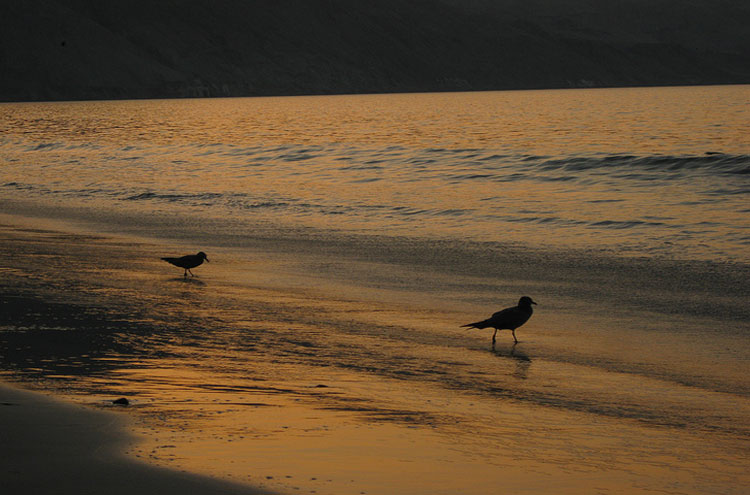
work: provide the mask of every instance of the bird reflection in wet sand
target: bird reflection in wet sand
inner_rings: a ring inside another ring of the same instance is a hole
[[[529,320],[533,312],[532,304],[537,304],[529,296],[524,296],[520,298],[517,306],[504,309],[495,313],[488,319],[461,326],[480,329],[491,328],[495,329],[492,339],[492,344],[494,349],[496,339],[497,330],[507,329],[511,330],[515,343],[519,342],[518,341],[515,334],[515,330]]]
[[[511,358],[515,364],[515,371],[511,374],[515,377],[521,379],[527,379],[529,370],[532,360],[526,353],[517,349],[517,343],[513,343],[507,353],[505,350],[495,350],[494,345],[491,352],[498,357],[506,359]]]
[[[184,256],[175,258],[176,257],[163,257],[161,259],[171,264],[184,269],[184,278],[186,278],[189,272],[191,276],[195,276],[190,269],[201,265],[204,261],[209,262],[207,255],[203,252],[198,252],[197,254]]]

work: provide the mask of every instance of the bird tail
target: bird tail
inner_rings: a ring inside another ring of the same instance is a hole
[[[177,258],[169,257],[162,257],[161,259],[169,263],[174,264],[174,263]]]
[[[470,328],[482,329],[488,327],[487,320],[483,320],[481,321],[480,321],[460,326],[463,328],[467,327]]]

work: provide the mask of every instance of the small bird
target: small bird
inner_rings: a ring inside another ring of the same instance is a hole
[[[194,276],[190,269],[201,265],[203,261],[210,262],[204,252],[199,252],[194,255],[188,255],[177,258],[171,257],[165,257],[161,259],[171,264],[184,269],[184,277],[187,278],[188,271],[191,276]]]
[[[515,329],[523,325],[531,316],[533,312],[532,304],[537,304],[529,296],[524,296],[520,298],[517,306],[504,309],[495,313],[488,319],[461,326],[482,329],[490,327],[495,329],[492,340],[493,348],[495,344],[497,331],[501,329],[511,329],[515,343],[519,342],[518,341],[515,334]]]

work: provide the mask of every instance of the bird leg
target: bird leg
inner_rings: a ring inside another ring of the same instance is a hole
[[[512,329],[512,333],[514,340],[515,343],[518,343],[518,341],[515,334],[515,329]]]
[[[497,330],[496,328],[495,331],[493,335],[492,341],[493,347],[494,348],[496,342],[496,338]]]
[[[185,269],[184,274],[184,278],[187,278],[187,269]]]

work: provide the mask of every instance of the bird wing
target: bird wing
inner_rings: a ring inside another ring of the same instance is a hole
[[[511,308],[506,308],[497,312],[493,313],[493,315],[488,319],[492,320],[495,320],[502,319],[513,313],[518,308],[516,307],[509,307]]]
[[[517,328],[525,323],[530,318],[531,314],[518,307],[510,307],[512,308],[507,308],[493,314],[489,321],[498,328],[511,329]]]
[[[495,313],[488,319],[461,326],[464,327],[471,327],[481,329],[489,327],[493,327],[499,329],[514,329],[519,327],[525,323],[531,317],[531,312],[517,306],[503,309]]]
[[[170,257],[161,259],[168,262],[176,266],[187,269],[196,267],[202,264],[203,259],[195,255],[186,255],[178,258]]]

